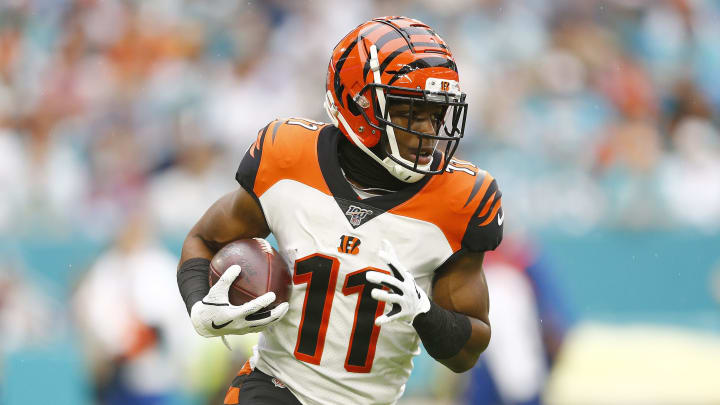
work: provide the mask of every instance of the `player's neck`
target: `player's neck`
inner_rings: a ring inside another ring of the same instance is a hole
[[[393,176],[381,165],[357,147],[351,144],[343,135],[339,133],[338,154],[339,162],[345,176],[355,187],[368,192],[373,193],[377,192],[381,194],[396,191],[408,186],[409,184],[401,181]]]

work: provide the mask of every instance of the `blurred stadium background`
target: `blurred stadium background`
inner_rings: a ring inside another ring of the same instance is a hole
[[[505,196],[506,242],[486,259],[495,338],[474,372],[455,376],[421,355],[402,403],[551,404],[720,404],[720,49],[720,3],[713,0],[459,0],[396,1],[1,0],[0,7],[0,404],[218,404],[234,370],[248,356],[253,336],[233,339],[234,352],[228,352],[220,343],[195,336],[175,287],[174,272],[183,235],[211,202],[234,187],[234,170],[257,130],[276,117],[301,116],[325,121],[321,103],[331,47],[350,29],[376,15],[406,15],[427,22],[452,46],[470,104],[468,128],[458,156],[478,163],[497,177]]]

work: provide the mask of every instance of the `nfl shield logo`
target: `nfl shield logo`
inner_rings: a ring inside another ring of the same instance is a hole
[[[355,206],[356,205],[350,205],[348,209],[345,214],[349,219],[350,223],[355,226],[359,226],[365,218],[366,216],[371,215],[373,211]]]

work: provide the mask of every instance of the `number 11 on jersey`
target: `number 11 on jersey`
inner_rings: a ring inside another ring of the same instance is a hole
[[[339,262],[337,258],[320,254],[314,254],[296,260],[293,278],[294,285],[308,283],[306,290],[294,356],[300,360],[314,364],[320,364],[332,306],[339,269]],[[383,288],[380,285],[368,282],[365,276],[368,271],[372,270],[389,274],[389,271],[368,267],[347,274],[343,284],[342,293],[346,296],[358,294],[354,319],[344,366],[347,371],[361,373],[370,372],[374,358],[376,345],[380,330],[374,323],[375,319],[383,313],[385,303],[372,298],[370,294],[373,288]]]

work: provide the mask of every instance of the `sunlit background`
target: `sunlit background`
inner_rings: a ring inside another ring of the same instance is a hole
[[[492,344],[474,371],[456,376],[425,355],[419,356],[402,403],[599,405],[614,404],[720,404],[720,3],[712,0],[427,0],[423,1],[53,0],[1,0],[0,11],[0,404],[217,404],[253,344],[253,335],[232,339],[232,353],[218,341],[196,337],[180,299],[174,274],[183,237],[212,201],[236,187],[234,170],[259,129],[276,117],[300,116],[325,121],[321,103],[330,51],[343,35],[370,17],[402,14],[427,22],[447,41],[457,60],[462,86],[470,101],[468,128],[457,155],[488,170],[497,178],[504,195],[506,238],[499,251],[486,256],[486,271],[491,293]]]

